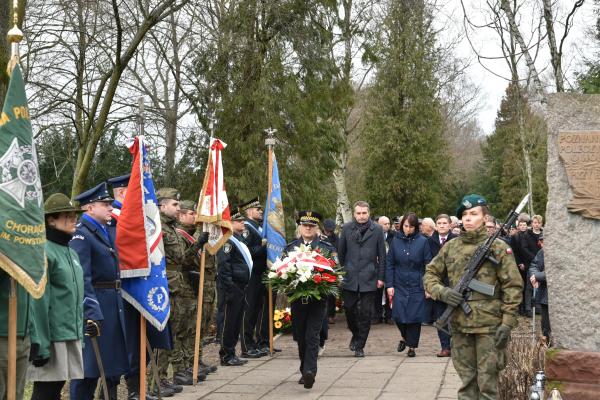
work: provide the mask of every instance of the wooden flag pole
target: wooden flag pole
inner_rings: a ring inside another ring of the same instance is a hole
[[[197,384],[197,380],[199,365],[199,357],[201,338],[201,323],[202,317],[203,295],[205,264],[206,251],[204,246],[201,253],[200,271],[199,288],[198,292],[197,309],[196,328],[194,348],[193,373],[193,384],[196,385]]]
[[[139,369],[140,373],[139,389],[140,398],[145,400],[146,396],[146,387],[147,389],[146,380],[146,320],[144,316],[140,313],[140,365]]]
[[[266,131],[269,136],[266,141],[268,149],[268,191],[267,198],[270,203],[271,200],[272,185],[273,163],[273,150],[274,140],[272,136],[276,130],[271,128]],[[269,325],[269,349],[271,357],[274,353],[273,334],[273,303],[272,286],[270,282],[268,285]],[[271,204],[266,204],[267,213]],[[268,219],[268,215],[263,217]]]
[[[17,306],[17,288],[15,280],[12,277],[10,280],[11,284],[9,296],[9,305],[8,344],[8,363],[7,396],[7,400],[16,400],[16,356]]]

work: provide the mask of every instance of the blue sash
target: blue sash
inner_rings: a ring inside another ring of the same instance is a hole
[[[249,250],[247,246],[232,235],[229,239],[234,243],[238,250],[242,255],[249,269],[250,273],[251,274],[253,266],[253,261]]]

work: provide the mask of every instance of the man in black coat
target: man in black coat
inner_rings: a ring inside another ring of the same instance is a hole
[[[532,318],[532,295],[533,289],[528,278],[529,270],[530,265],[540,248],[538,241],[538,235],[534,234],[528,227],[528,220],[519,220],[517,227],[519,232],[514,236],[513,249],[514,249],[516,262],[524,282],[523,295],[523,302],[520,308],[521,313],[529,318]]]
[[[342,297],[344,304],[348,326],[352,333],[352,337],[349,348],[354,351],[356,357],[364,357],[364,348],[369,333],[372,316],[373,306],[378,288],[383,288],[386,262],[385,240],[382,228],[370,219],[370,211],[368,203],[361,201],[354,203],[353,212],[354,220],[344,225],[338,242],[338,252],[339,260],[345,272],[342,288]]]
[[[436,217],[436,230],[428,239],[432,257],[436,257],[443,245],[450,240],[456,237],[450,229],[451,223],[450,217],[445,214],[441,214]],[[440,341],[441,351],[436,355],[439,357],[451,357],[450,335],[438,329],[438,336]],[[446,303],[439,301],[432,300],[433,319],[436,320],[441,316],[447,307]],[[444,283],[448,286],[449,284],[447,277]]]
[[[383,294],[386,292],[384,287],[377,289],[377,293],[374,304],[374,316],[373,323],[380,323],[384,321],[387,323],[387,321],[391,320],[391,310],[388,296]],[[386,251],[386,255],[394,238],[394,232],[391,228],[391,224],[390,219],[386,216],[380,216],[375,220],[383,229]]]

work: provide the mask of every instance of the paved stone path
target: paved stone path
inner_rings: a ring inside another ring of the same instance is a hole
[[[296,346],[289,334],[277,339],[275,343],[283,351],[274,357],[251,360],[243,367],[221,367],[204,382],[196,387],[185,387],[184,392],[173,398],[178,400],[259,399],[321,399],[340,400],[344,398],[356,399],[401,400],[422,400],[455,399],[460,382],[449,358],[439,358],[435,357],[439,344],[436,331],[433,327],[423,327],[420,345],[415,358],[407,358],[406,352],[400,353],[395,352],[400,335],[394,325],[377,324],[373,326],[365,350],[366,358],[356,359],[347,347],[351,336],[341,315],[336,324],[332,325],[323,356],[319,358],[316,382],[311,391],[296,383],[300,377]],[[214,363],[215,344],[204,355]]]

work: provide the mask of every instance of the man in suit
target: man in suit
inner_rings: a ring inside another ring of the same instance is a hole
[[[110,400],[117,400],[117,388],[121,376],[129,372],[129,366],[124,317],[124,307],[120,289],[120,271],[113,230],[108,229],[107,222],[111,220],[112,199],[109,195],[106,182],[101,184],[75,197],[84,211],[70,245],[78,254],[84,277],[84,308],[85,336],[83,352],[84,368],[84,379],[72,380],[70,388],[71,399],[86,400],[93,398],[100,373],[91,337],[97,340],[106,378]]]
[[[441,248],[450,240],[456,237],[450,230],[451,224],[451,220],[449,216],[445,214],[441,214],[436,217],[435,225],[436,229],[432,236],[428,238],[432,257],[436,257]],[[438,329],[438,335],[440,342],[441,350],[437,355],[437,357],[450,357],[451,355],[450,335]],[[431,299],[432,305],[433,317],[435,320],[441,316],[445,310],[447,305],[441,301],[436,301]],[[448,285],[447,279],[443,282]]]
[[[364,201],[357,201],[353,207],[353,221],[344,225],[338,243],[338,252],[339,260],[345,272],[342,288],[342,293],[348,326],[352,333],[352,338],[349,346],[350,350],[355,352],[355,357],[364,357],[364,348],[370,329],[374,303],[378,288],[383,288],[386,262],[385,240],[382,227],[371,220],[369,204]]]
[[[377,289],[377,294],[374,305],[375,309],[375,318],[372,323],[387,322],[391,320],[391,310],[388,296],[385,295],[385,288],[384,287]],[[394,231],[390,229],[391,225],[390,219],[386,216],[381,216],[377,219],[377,223],[382,227],[384,235],[386,255],[394,238]]]

